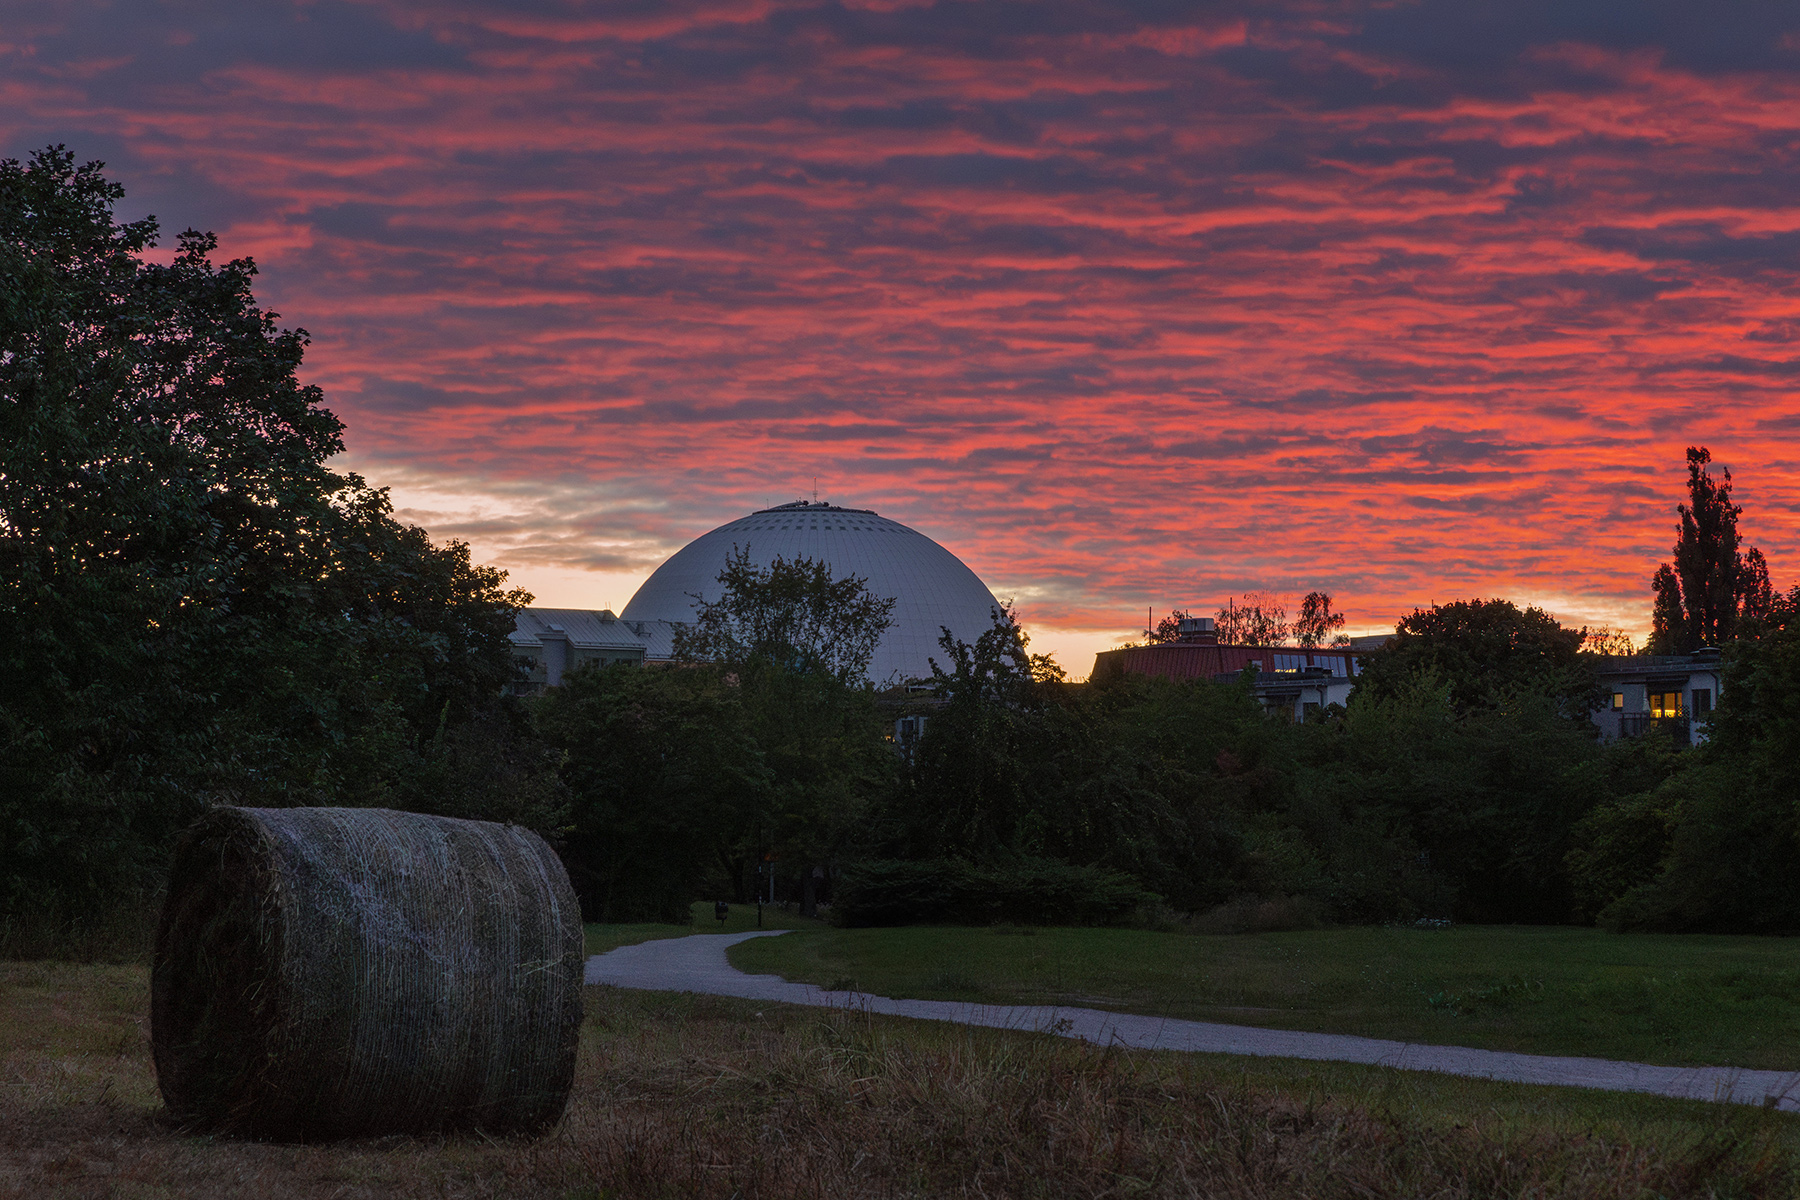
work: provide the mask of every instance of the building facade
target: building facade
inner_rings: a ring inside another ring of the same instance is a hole
[[[584,665],[624,662],[640,665],[648,661],[666,661],[671,655],[672,629],[667,622],[627,622],[607,610],[524,608],[517,614],[513,633],[509,636],[525,678],[514,686],[519,694],[536,694],[548,687],[559,686],[565,673]]]
[[[1361,668],[1361,657],[1368,647],[1342,646],[1315,648],[1236,646],[1219,644],[1212,618],[1189,618],[1182,620],[1177,642],[1126,647],[1097,653],[1092,679],[1131,674],[1169,678],[1232,681],[1242,678],[1246,669],[1255,668],[1253,691],[1269,714],[1298,722],[1334,704],[1346,705]]]
[[[1349,646],[1312,649],[1219,645],[1210,619],[1184,620],[1179,641],[1104,651],[1095,656],[1094,678],[1123,674],[1220,681],[1241,679],[1246,668],[1255,667],[1254,692],[1270,714],[1297,721],[1332,704],[1346,705],[1361,671],[1361,656],[1386,644],[1391,636],[1355,638]],[[1594,656],[1595,675],[1604,689],[1604,703],[1592,716],[1603,740],[1650,735],[1669,736],[1682,746],[1703,742],[1722,687],[1719,650],[1707,648],[1684,656]]]
[[[1596,674],[1605,690],[1605,701],[1593,717],[1605,740],[1659,733],[1673,737],[1678,744],[1696,744],[1706,739],[1708,725],[1721,693],[1721,657],[1718,649],[1704,648],[1691,654],[1668,656],[1637,655],[1597,657]]]

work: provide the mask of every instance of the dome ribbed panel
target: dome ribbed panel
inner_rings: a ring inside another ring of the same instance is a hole
[[[960,559],[933,540],[901,524],[868,513],[817,509],[758,513],[730,523],[701,536],[669,558],[643,584],[620,615],[627,620],[689,621],[693,619],[694,593],[714,601],[721,594],[717,578],[734,546],[748,548],[752,561],[765,567],[775,558],[810,557],[828,562],[835,577],[853,574],[865,578],[870,592],[897,600],[892,623],[870,666],[870,676],[879,686],[897,673],[901,677],[929,677],[928,658],[945,659],[937,644],[941,627],[949,627],[958,638],[971,643],[989,627],[996,601],[984,584]]]

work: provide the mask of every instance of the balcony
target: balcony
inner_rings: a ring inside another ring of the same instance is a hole
[[[1689,717],[1657,717],[1647,713],[1619,713],[1620,736],[1630,738],[1649,736],[1664,736],[1683,746],[1692,744],[1692,734]]]

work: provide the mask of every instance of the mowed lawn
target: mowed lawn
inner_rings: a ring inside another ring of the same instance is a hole
[[[1432,930],[1363,927],[1269,934],[1200,935],[1132,930],[909,927],[890,929],[814,929],[732,947],[730,961],[744,971],[895,997],[1081,1006],[1222,1022],[1560,1055],[1578,1055],[1682,1065],[1723,1065],[1800,1071],[1800,939],[1710,936],[1621,935],[1576,928],[1466,927]]]
[[[588,924],[584,926],[586,953],[591,956],[623,946],[654,940],[699,934],[744,932],[759,929],[802,930],[827,928],[821,921],[783,912],[773,906],[765,906],[759,916],[756,905],[731,905],[723,921],[717,920],[712,903],[695,902],[691,907],[692,918],[689,925],[647,923],[625,924]]]

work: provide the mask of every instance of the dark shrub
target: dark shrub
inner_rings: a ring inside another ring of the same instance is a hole
[[[1157,899],[1124,873],[1104,868],[1076,866],[1048,859],[1021,859],[999,865],[981,866],[943,858],[913,862],[886,860],[861,863],[846,871],[837,889],[832,918],[839,924],[853,927],[935,923],[980,925],[1003,921],[1031,925],[1092,925],[1118,922],[1142,905]]]

